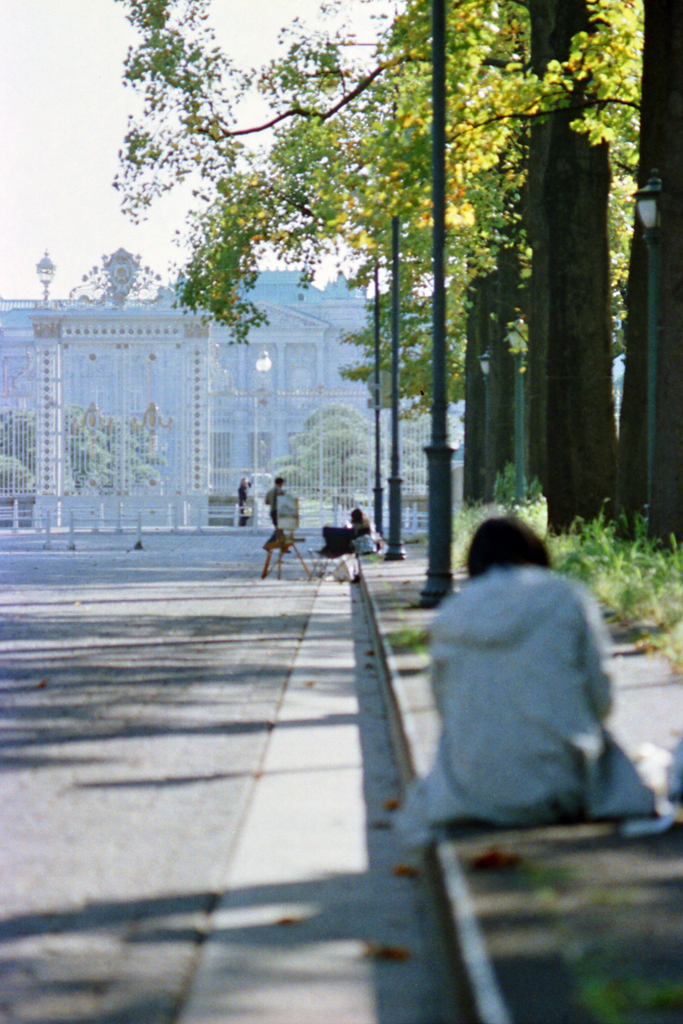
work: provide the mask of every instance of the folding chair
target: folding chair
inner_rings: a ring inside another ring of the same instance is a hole
[[[320,551],[310,553],[313,559],[313,571],[316,576],[322,579],[326,576],[330,564],[334,564],[333,576],[342,570],[342,563],[348,567],[348,578],[353,580],[358,574],[358,555],[356,549],[356,541],[353,529],[346,527],[336,527],[324,526],[323,530],[324,548]],[[352,571],[349,565],[349,558],[355,559],[355,567]]]

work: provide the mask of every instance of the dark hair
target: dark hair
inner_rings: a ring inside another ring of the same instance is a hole
[[[275,480],[275,485],[279,486],[283,484],[284,484],[284,479],[281,477],[277,477]]]
[[[550,558],[544,542],[524,523],[512,517],[501,517],[486,520],[476,531],[471,543],[468,555],[468,570],[471,577],[481,575],[493,566],[504,566],[529,564],[549,568]]]
[[[364,514],[360,508],[354,508],[350,514],[350,518],[352,522],[357,523],[362,523],[365,518]]]

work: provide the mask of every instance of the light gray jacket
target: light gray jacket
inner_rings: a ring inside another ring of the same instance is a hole
[[[533,567],[491,569],[444,602],[432,624],[433,687],[443,729],[434,768],[423,782],[421,795],[430,824],[472,818],[500,824],[531,824],[571,818],[623,817],[650,814],[654,806],[653,794],[642,784],[634,768],[602,726],[610,707],[610,681],[601,665],[607,637],[598,606],[583,588],[544,569]]]

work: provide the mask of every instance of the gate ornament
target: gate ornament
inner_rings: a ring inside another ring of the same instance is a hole
[[[157,428],[170,428],[173,422],[173,418],[169,417],[164,421],[159,408],[155,402],[151,401],[144,413],[141,422],[134,416],[131,422],[134,430],[140,430],[146,427],[150,432],[150,444],[152,457],[155,455],[156,447],[156,434]]]
[[[103,306],[109,302],[116,308],[122,309],[128,302],[140,305],[151,305],[160,301],[167,296],[167,291],[160,286],[161,275],[155,275],[149,267],[140,268],[141,256],[135,256],[120,247],[114,254],[102,257],[102,267],[94,266],[88,274],[84,275],[82,284],[70,292],[69,301]]]
[[[98,431],[103,431],[110,432],[113,426],[113,419],[105,420],[103,415],[96,402],[92,401],[84,412],[80,425],[80,428],[88,432],[90,443],[90,457],[91,463],[94,462],[96,453],[96,436]],[[89,484],[92,488],[97,486],[96,480],[90,480]]]
[[[83,417],[81,422],[81,426],[89,431],[92,435],[99,429],[106,429],[112,426],[114,420],[105,421],[104,417],[95,401],[92,401],[84,412]]]

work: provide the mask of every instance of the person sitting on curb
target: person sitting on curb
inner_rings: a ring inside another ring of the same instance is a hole
[[[432,687],[443,726],[433,769],[410,786],[397,824],[411,846],[425,845],[434,835],[434,828],[466,821],[512,826],[599,819],[649,818],[655,815],[655,795],[641,780],[634,766],[603,726],[611,704],[610,681],[601,664],[608,636],[597,603],[580,585],[551,572],[547,548],[528,526],[511,518],[489,518],[474,534],[468,557],[469,582],[443,602],[431,625]]]

